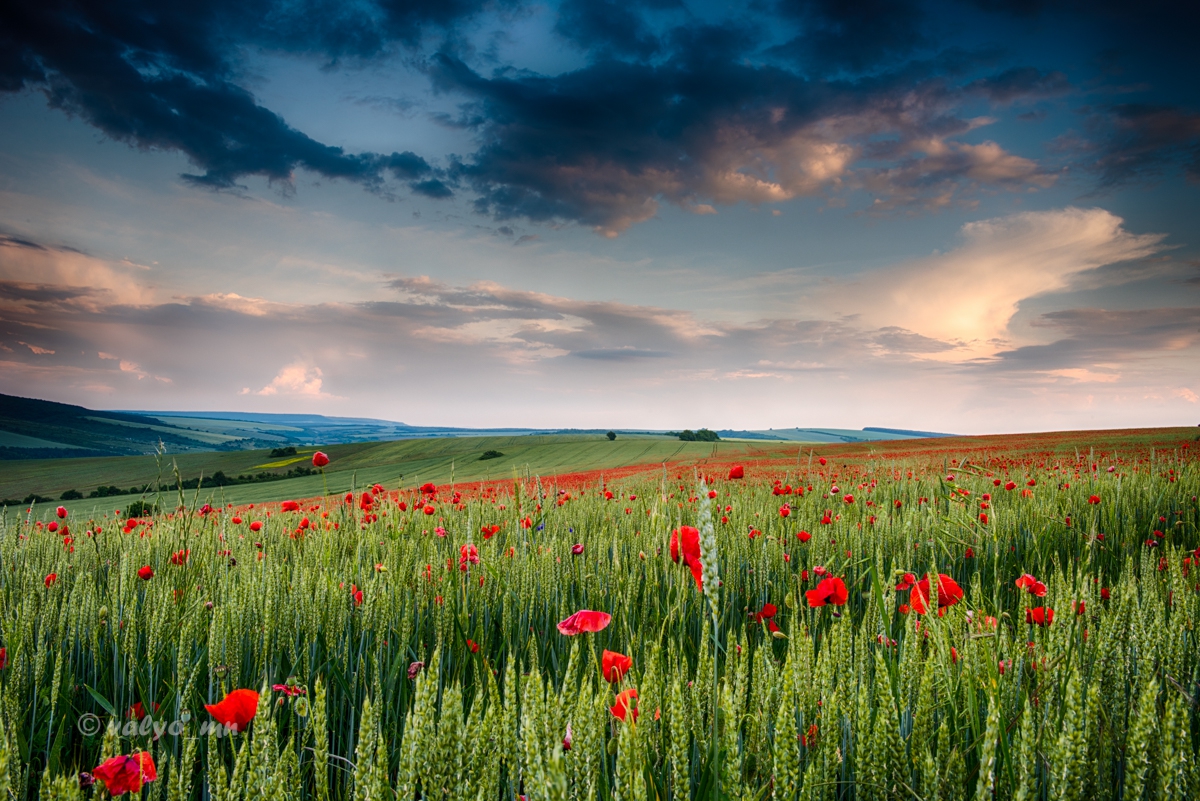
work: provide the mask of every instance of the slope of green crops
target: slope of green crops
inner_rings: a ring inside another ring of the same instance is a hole
[[[598,476],[502,482],[457,496],[449,487],[307,502],[296,510],[183,508],[150,520],[8,515],[0,529],[0,645],[0,785],[18,799],[96,796],[102,783],[81,792],[78,777],[111,756],[149,752],[158,774],[141,792],[152,798],[240,801],[256,796],[284,799],[842,799],[1184,799],[1200,797],[1198,761],[1200,476],[1186,448],[1058,457],[995,450],[972,461],[889,455],[748,466],[745,480],[725,480],[726,463],[709,491],[678,467],[600,485]],[[262,692],[248,732],[215,732],[206,707],[238,688]],[[682,525],[698,525],[707,593],[700,592],[688,567],[671,559],[670,532]],[[922,615],[903,574],[944,576],[963,590]],[[556,625],[581,608],[612,615],[602,631],[565,636]],[[629,656],[633,667],[613,684],[600,673],[605,648]],[[823,575],[846,584],[845,604],[813,606]],[[1024,573],[1045,584],[1044,597],[1016,586]],[[622,721],[616,694],[637,690]],[[133,705],[158,712],[140,723],[129,718]]]
[[[334,460],[327,470],[327,480],[314,476],[203,491],[203,497],[218,502],[244,503],[321,494],[326,485],[332,493],[379,482],[393,489],[429,481],[441,483],[511,478],[515,472],[546,476],[638,464],[758,454],[796,454],[799,446],[734,442],[708,443],[686,442],[660,437],[622,437],[612,443],[602,436],[572,435],[418,439],[328,446],[323,448]],[[173,482],[176,467],[183,479],[211,476],[219,470],[230,476],[272,469],[263,467],[280,461],[269,456],[269,450],[168,456],[159,461],[147,456],[106,458],[35,460],[3,463],[0,498],[22,498],[31,492],[56,499],[67,489],[78,489],[86,495],[99,485],[126,487]],[[67,507],[82,514],[129,505],[136,495],[71,502]],[[479,461],[486,450],[497,450],[505,454],[502,458]],[[301,466],[316,448],[299,448]],[[285,473],[288,466],[273,469]]]

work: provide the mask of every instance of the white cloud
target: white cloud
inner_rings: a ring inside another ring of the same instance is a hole
[[[1059,210],[1021,213],[962,226],[963,245],[949,252],[872,273],[868,281],[838,286],[826,304],[846,314],[856,313],[877,326],[895,326],[956,346],[928,357],[951,362],[992,356],[1018,336],[1008,327],[1022,300],[1067,289],[1075,276],[1113,263],[1145,257],[1160,249],[1161,234],[1134,235],[1122,229],[1122,219],[1102,209],[1067,208]]]
[[[284,395],[326,399],[337,397],[323,392],[323,373],[320,368],[302,361],[297,361],[283,367],[271,382],[257,391],[252,391],[248,388],[243,388],[239,394],[252,394],[262,396]]]

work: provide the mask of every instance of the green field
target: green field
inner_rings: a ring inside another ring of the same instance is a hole
[[[52,503],[0,519],[0,800],[107,801],[151,765],[136,801],[414,801],[973,801],[1188,801],[1200,797],[1200,642],[1200,479],[1194,428],[930,440],[769,450],[745,444],[572,437],[411,440],[335,449],[330,480],[340,487],[356,472],[363,484],[403,470],[405,490],[308,500],[294,508],[210,509],[135,516],[57,513]],[[467,487],[462,479],[507,476],[528,464],[532,477]],[[651,468],[636,475],[597,468],[641,460]],[[413,484],[448,479],[451,462],[458,485],[417,492]],[[292,497],[319,492],[319,477],[292,484]],[[478,461],[482,448],[504,451],[506,458]]]
[[[788,443],[721,442],[715,443],[683,442],[658,436],[621,437],[611,442],[599,435],[531,435],[523,436],[419,439],[327,446],[322,449],[333,459],[325,471],[328,491],[341,493],[352,487],[380,483],[391,489],[416,486],[424,482],[449,483],[511,478],[515,472],[544,477],[642,464],[746,457],[773,458],[798,454],[799,446]],[[86,495],[100,485],[125,487],[173,482],[173,466],[177,466],[183,480],[222,471],[229,476],[261,471],[261,464],[276,462],[267,450],[183,454],[164,457],[160,463],[152,456],[32,460],[5,463],[0,485],[0,498],[22,498],[31,493],[57,498],[67,489],[75,489]],[[320,475],[200,491],[202,498],[237,504],[321,495],[325,487]],[[72,511],[82,513],[129,505],[137,496],[121,496],[65,502]],[[501,458],[480,461],[480,456],[490,449],[504,453]],[[297,449],[299,454],[311,454],[317,447]],[[273,472],[286,473],[287,466]]]

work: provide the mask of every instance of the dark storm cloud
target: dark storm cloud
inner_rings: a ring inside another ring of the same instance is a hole
[[[1098,109],[1087,117],[1085,137],[1067,136],[1059,140],[1058,147],[1066,152],[1078,154],[1085,167],[1099,175],[1102,186],[1109,187],[1141,180],[1157,178],[1182,166],[1185,174],[1191,181],[1200,181],[1200,113],[1178,106],[1129,103]]]
[[[142,149],[182,152],[196,167],[182,177],[196,186],[231,190],[252,175],[289,188],[297,169],[353,182],[387,197],[391,180],[426,198],[445,199],[464,189],[478,212],[495,218],[580,222],[610,236],[654,216],[661,201],[704,214],[721,205],[771,203],[862,189],[874,196],[872,210],[931,209],[968,201],[977,189],[1025,190],[1050,186],[1056,174],[992,141],[968,145],[954,139],[975,129],[979,104],[1003,106],[1064,95],[1072,89],[1062,71],[1003,63],[998,45],[963,47],[941,36],[942,18],[972,9],[972,4],[910,0],[787,0],[732,12],[719,22],[704,21],[680,0],[560,0],[554,30],[586,55],[585,67],[546,77],[501,64],[490,74],[480,72],[464,24],[486,14],[528,13],[525,0],[276,0],[107,3],[21,0],[0,7],[0,91],[40,90],[52,106],[80,117],[110,137]],[[477,150],[442,168],[418,153],[353,153],[315,140],[260,103],[247,88],[242,59],[247,51],[287,52],[321,60],[328,66],[380,63],[402,49],[425,69],[435,89],[465,99],[457,116],[438,112],[440,122],[477,135]],[[1093,166],[1107,185],[1164,172],[1178,164],[1200,176],[1199,116],[1185,107],[1129,104],[1093,113],[1086,137],[1063,143],[1063,150]],[[1084,15],[1083,5],[981,1],[984,12],[1042,22],[1052,15]],[[1153,21],[1139,20],[1130,29],[1131,48],[1144,50]],[[1114,4],[1105,4],[1096,19],[1103,30],[1115,29]]]
[[[622,0],[562,0],[555,29],[558,34],[582,49],[605,55],[628,56],[645,59],[657,54],[663,46],[660,37],[645,20],[642,10],[680,10],[684,7],[679,0],[649,0],[645,2],[626,2]]]
[[[796,60],[809,70],[821,74],[835,73],[841,70],[859,72],[896,62],[931,44],[923,31],[926,19],[921,3],[916,0],[783,0],[777,5],[782,16],[795,22],[802,28],[802,32],[787,43],[774,49],[774,53]]]
[[[321,55],[332,60],[347,56],[368,57],[379,54],[388,41],[414,39],[426,24],[446,24],[479,8],[475,4],[430,2],[368,6],[331,3],[290,3],[261,1],[245,3],[10,3],[0,11],[0,89],[15,91],[28,86],[43,90],[51,106],[78,115],[114,139],[145,149],[178,150],[202,171],[182,176],[192,183],[219,189],[234,187],[240,178],[257,174],[273,182],[289,182],[297,167],[378,188],[387,174],[417,184],[422,194],[446,197],[447,187],[430,183],[431,165],[413,153],[351,154],[316,141],[292,127],[241,87],[234,53],[240,45],[253,44]]]
[[[0,280],[0,300],[17,301],[25,301],[39,305],[55,305],[74,300],[91,297],[96,294],[94,290],[84,287],[59,287],[23,282]]]
[[[1008,103],[1018,99],[1037,99],[1064,94],[1070,87],[1066,75],[1059,71],[1044,71],[1030,66],[1010,68],[996,75],[976,80],[967,85],[967,90],[978,94],[996,103]]]
[[[1124,362],[1134,357],[1183,351],[1200,344],[1200,307],[1170,307],[1154,309],[1113,310],[1093,308],[1068,309],[1043,314],[1032,324],[1036,327],[1060,332],[1066,336],[1048,344],[1028,346],[998,353],[995,361],[983,366],[993,369],[1010,370],[1056,370],[1086,367],[1096,363]]]
[[[969,100],[1009,102],[1021,96],[1039,97],[1064,86],[1062,75],[1032,70],[1011,71],[959,87],[945,81],[927,64],[861,81],[816,81],[777,66],[748,64],[742,57],[749,40],[737,29],[696,27],[673,40],[671,57],[651,64],[605,59],[582,69],[552,77],[506,72],[486,78],[452,55],[439,53],[430,72],[438,87],[473,97],[461,115],[478,133],[482,148],[451,171],[476,192],[476,209],[500,219],[569,220],[586,223],[609,235],[655,215],[659,199],[705,214],[713,210],[707,203],[774,202],[860,185],[879,195],[884,207],[942,205],[968,185],[1047,186],[1055,179],[1031,161],[1011,155],[995,144],[963,145],[946,139],[970,131],[973,123],[956,115],[955,107]],[[884,165],[855,168],[861,157]]]

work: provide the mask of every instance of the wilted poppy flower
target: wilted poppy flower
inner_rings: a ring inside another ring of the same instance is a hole
[[[145,565],[137,571],[138,577],[143,580],[148,580],[154,577],[154,571],[149,565]]]
[[[425,663],[422,661],[415,661],[409,664],[407,673],[410,680],[415,680],[420,671],[425,667]]]
[[[1045,585],[1030,574],[1024,574],[1016,580],[1015,584],[1018,588],[1026,590],[1029,593],[1038,597],[1044,597],[1047,593],[1047,589]]]
[[[136,793],[140,791],[144,782],[149,782],[157,779],[156,767],[151,754],[144,751],[140,751],[130,756],[115,756],[107,760],[93,770],[93,777],[102,782],[110,795],[119,796],[129,792]]]
[[[584,632],[597,632],[605,629],[611,620],[611,615],[603,612],[587,610],[580,610],[557,624],[558,631],[567,636],[571,636]]]
[[[636,721],[639,713],[635,702],[638,697],[638,693],[636,689],[630,688],[620,693],[616,696],[614,705],[610,709],[611,714],[616,718],[624,722],[627,720],[627,715],[632,711],[632,720]]]
[[[728,479],[731,480],[744,479],[744,468],[741,464],[732,466],[728,474]]]
[[[963,598],[963,590],[951,577],[940,573],[937,582],[937,604],[939,611],[955,604]],[[930,582],[927,574],[914,586],[910,599],[912,607],[918,614],[925,614],[928,610],[927,604],[930,597]]]
[[[843,580],[839,577],[830,577],[822,580],[815,589],[806,591],[807,600],[810,607],[820,607],[828,604],[839,606],[844,605],[848,599],[848,590]]]
[[[1042,607],[1036,607],[1026,610],[1026,620],[1027,624],[1035,624],[1043,627],[1052,623],[1054,615],[1053,609]]]
[[[904,573],[902,577],[895,587],[896,591],[906,591],[911,589],[916,583],[916,578],[914,573]]]
[[[690,555],[698,559],[700,555],[699,532],[696,528],[686,525],[673,530],[670,541],[670,551],[671,559],[676,563],[680,562],[681,555],[686,561],[686,557]]]
[[[604,650],[602,654],[602,670],[603,676],[609,683],[617,683],[632,668],[632,659],[620,653]]]
[[[326,454],[320,451],[316,451],[312,457],[312,463],[314,467],[321,468],[329,464],[330,460]]]
[[[563,751],[570,751],[573,743],[573,735],[571,723],[567,723],[566,730],[562,742]]]
[[[247,689],[237,689],[230,692],[219,704],[205,705],[205,708],[215,720],[230,730],[240,732],[245,731],[251,721],[256,715],[259,696],[258,692]]]

